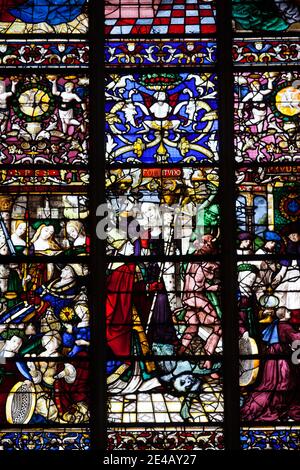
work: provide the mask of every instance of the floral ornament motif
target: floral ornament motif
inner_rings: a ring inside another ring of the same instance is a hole
[[[122,75],[112,74],[108,76],[106,91],[106,104],[107,158],[108,162],[124,163],[128,162],[149,164],[156,163],[172,163],[198,161],[208,161],[213,162],[218,160],[218,128],[216,78],[215,74],[205,73],[195,75],[190,73],[152,72],[132,75]]]

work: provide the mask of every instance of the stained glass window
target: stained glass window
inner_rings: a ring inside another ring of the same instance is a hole
[[[222,308],[220,271],[220,207],[219,190],[218,77],[215,70],[217,48],[216,43],[215,2],[181,1],[169,2],[109,2],[105,5],[106,41],[105,47],[106,75],[105,103],[106,123],[106,198],[110,216],[105,244],[107,264],[106,285],[107,389],[108,448],[112,450],[118,441],[118,448],[137,450],[144,447],[139,439],[147,439],[146,450],[159,449],[155,441],[160,440],[162,449],[171,450],[176,440],[179,449],[223,448],[224,395],[223,388]],[[137,39],[134,35],[155,34],[154,38]],[[188,34],[198,34],[200,39],[189,38]],[[129,224],[129,230],[123,231],[124,224]],[[190,436],[194,443],[186,442]]]
[[[247,450],[259,449],[288,450],[299,449],[298,381],[297,341],[299,337],[299,280],[299,245],[300,235],[299,216],[298,131],[299,100],[298,71],[292,67],[299,62],[299,41],[297,35],[300,23],[300,6],[298,1],[255,1],[243,2],[233,0],[234,44],[233,48],[234,74],[234,142],[236,166],[236,230],[238,295],[238,316],[240,363],[240,396],[241,448]]]
[[[300,339],[300,139],[299,128],[300,104],[299,44],[300,4],[299,0],[104,0],[1,0],[0,9],[0,449],[4,451],[61,450],[107,452],[166,452],[212,450],[300,449],[299,349]]]
[[[0,447],[4,450],[88,450],[90,446],[90,370],[91,316],[89,282],[91,269],[89,263],[91,244],[89,184],[90,180],[89,137],[89,81],[88,2],[84,0],[7,0],[0,2],[1,63],[0,98],[0,159],[1,163],[0,214],[0,293]]]

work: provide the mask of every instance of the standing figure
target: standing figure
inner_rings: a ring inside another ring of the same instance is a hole
[[[81,131],[84,132],[85,130],[85,124],[84,120],[87,118],[86,111],[86,105],[82,101],[80,97],[74,92],[75,84],[72,82],[66,82],[64,85],[64,91],[59,91],[57,87],[57,77],[49,79],[52,83],[52,91],[53,95],[60,97],[59,110],[58,112],[62,127],[62,132],[65,134],[72,134],[73,130],[70,126],[81,126]],[[82,125],[74,116],[74,111],[77,103],[80,103],[83,111],[83,120]]]
[[[265,119],[267,114],[267,106],[265,102],[265,97],[271,93],[273,89],[273,83],[276,77],[269,77],[267,83],[266,87],[263,87],[261,83],[257,80],[252,81],[250,84],[250,89],[248,93],[242,98],[242,103],[245,103],[239,112],[240,117],[245,119],[245,124],[248,126],[256,126],[258,134],[259,133],[263,132],[264,128]]]
[[[221,328],[216,307],[213,306],[209,298],[209,294],[219,292],[220,285],[215,281],[216,273],[219,267],[219,263],[207,261],[189,263],[185,276],[184,291],[182,302],[186,310],[185,319],[187,326],[181,340],[181,346],[179,350],[180,354],[185,353],[188,349],[192,340],[198,333],[199,327],[203,325],[208,327],[212,330],[204,345],[205,354],[213,355],[216,348],[221,337]],[[204,364],[204,368],[211,369],[211,361],[207,360]]]
[[[7,129],[7,125],[9,120],[9,108],[8,104],[9,98],[13,96],[13,95],[16,91],[16,86],[18,82],[19,81],[13,80],[12,83],[11,87],[11,91],[6,91],[6,85],[4,81],[0,81],[0,131],[2,135],[2,139],[6,133]]]

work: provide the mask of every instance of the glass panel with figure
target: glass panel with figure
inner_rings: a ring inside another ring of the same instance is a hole
[[[109,208],[109,226],[107,230],[107,254],[113,256],[129,256],[133,254],[144,256],[168,256],[193,254],[198,255],[214,255],[219,251],[220,235],[219,225],[220,219],[220,208],[218,195],[219,181],[217,169],[206,167],[201,168],[187,167],[168,167],[162,168],[157,167],[145,168],[130,168],[112,169],[107,172],[106,179],[106,191]],[[98,232],[101,237],[100,230],[108,222],[104,218],[102,224],[98,226]]]
[[[149,73],[119,74],[107,75],[106,96],[106,160],[108,164],[119,163],[142,163],[146,165],[158,163],[214,163],[218,161],[218,125],[217,102],[217,78],[215,73],[177,73],[171,71],[165,72],[158,71]]]
[[[1,288],[0,315],[0,358],[5,359],[11,358],[46,357],[85,357],[88,353],[90,341],[90,328],[87,286],[89,271],[87,266],[76,263],[67,264],[41,263],[17,263],[0,264],[0,284]]]
[[[285,237],[287,228],[290,226],[299,222],[300,207],[300,175],[298,166],[285,165],[272,165],[251,168],[242,166],[236,174],[237,180],[237,212],[239,255],[248,255],[259,252],[264,244],[265,240],[264,235],[266,231],[275,231],[279,237]],[[248,246],[250,242],[242,239],[246,236],[242,232],[247,232],[252,241],[250,250]],[[286,251],[282,249],[280,252],[286,254]]]
[[[87,163],[88,141],[88,77],[84,75],[77,76],[48,74],[30,74],[32,75],[12,76],[4,78],[0,81],[0,101],[1,105],[0,114],[0,164],[33,164],[37,165],[44,164],[60,164],[69,163],[78,165]]]
[[[37,255],[52,256],[63,255],[86,255],[89,251],[89,236],[87,232],[88,202],[86,193],[78,190],[77,192],[70,187],[72,191],[68,193],[57,190],[51,192],[49,186],[35,186],[37,192],[33,192],[33,187],[19,186],[6,188],[11,191],[0,194],[0,235],[2,242],[0,250],[0,255]]]
[[[1,374],[0,393],[0,413],[2,425],[8,424],[17,426],[30,425],[35,425],[47,430],[52,424],[65,423],[76,425],[85,425],[89,423],[89,387],[88,383],[89,363],[87,359],[76,361],[72,360],[67,363],[57,361],[26,359],[20,362],[8,361],[0,367]]]
[[[263,162],[284,162],[295,161],[299,158],[300,138],[298,121],[300,110],[300,76],[299,72],[274,71],[270,72],[252,71],[254,72],[235,73],[235,158],[238,163]]]
[[[237,173],[238,182],[239,202],[244,204],[244,211],[238,211],[238,256],[238,297],[240,348],[241,417],[244,425],[250,422],[279,424],[284,421],[300,421],[299,385],[297,377],[299,364],[297,351],[300,338],[299,328],[300,322],[300,267],[299,180],[299,167],[282,164],[243,168]],[[254,433],[250,433],[255,442],[260,432],[258,428]],[[241,437],[244,444],[244,432]],[[271,437],[267,433],[266,440]]]
[[[219,272],[221,264],[217,261],[192,261],[180,264],[169,261],[161,262],[155,260],[151,262],[142,262],[132,259],[130,263],[126,262],[113,262],[108,265],[107,272],[107,291],[106,304],[107,340],[108,352],[114,356],[157,355],[175,355],[179,354],[194,355],[205,355],[209,356],[218,355],[222,352],[222,330],[221,323],[222,315],[220,294],[221,290]],[[203,367],[207,370],[202,373],[208,374],[212,372],[214,366],[208,356]],[[220,368],[216,363],[215,368]]]
[[[138,360],[129,361],[125,364],[116,364],[108,363],[108,420],[110,425],[123,425],[135,423],[141,425],[148,423],[170,425],[192,422],[197,423],[217,423],[223,421],[223,398],[221,372],[221,364],[214,363],[213,370],[219,370],[212,375],[207,373],[207,369],[203,366],[204,361],[186,360],[165,360],[156,358],[150,362]]]

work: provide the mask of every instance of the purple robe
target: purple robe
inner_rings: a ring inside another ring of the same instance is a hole
[[[293,364],[290,359],[274,358],[265,361],[260,383],[248,396],[241,410],[241,416],[244,421],[272,421],[291,418],[295,420],[300,420],[300,383],[298,366]],[[280,343],[273,344],[269,346],[267,353],[274,356],[286,353],[291,354],[290,344],[295,340],[300,340],[300,332],[296,331],[289,323],[285,321],[278,322],[278,332]]]

